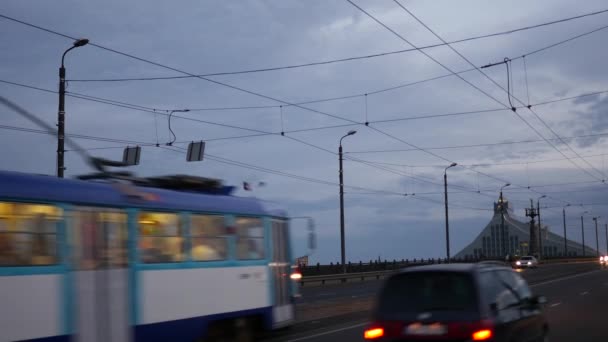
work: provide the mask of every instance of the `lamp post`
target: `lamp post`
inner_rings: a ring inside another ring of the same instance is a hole
[[[537,209],[538,223],[539,227],[538,230],[538,234],[539,238],[538,239],[539,249],[538,253],[539,255],[539,259],[542,258],[543,253],[542,238],[542,228],[540,210],[540,206],[539,202],[541,198],[546,198],[546,195],[541,195],[537,200]]]
[[[345,254],[345,233],[344,206],[343,173],[343,155],[342,140],[347,137],[353,135],[358,132],[354,130],[351,130],[345,135],[340,139],[339,148],[339,175],[340,197],[340,225],[341,247],[341,260],[343,269],[343,273],[346,273]]]
[[[566,223],[566,215],[565,208],[570,206],[570,204],[567,204],[567,205],[563,207],[563,221],[564,239],[564,257],[567,257],[567,242]]]
[[[597,216],[599,217],[594,217],[593,220],[595,221],[595,225],[596,241],[596,251],[598,257],[599,255],[599,244],[598,227],[598,219],[602,216]]]
[[[501,221],[501,244],[498,246],[502,246],[504,244],[504,230],[505,232],[504,223],[504,212],[503,193],[503,189],[511,185],[512,184],[508,183],[504,185],[503,185],[500,190],[500,201]],[[500,248],[503,249],[502,247]]]
[[[448,208],[448,201],[447,180],[447,169],[457,166],[457,163],[452,163],[451,165],[445,168],[444,173],[444,183],[445,205],[445,214],[446,236],[446,255],[447,261],[449,264],[450,260],[450,248],[449,229]]]
[[[606,245],[607,249],[606,247],[606,256],[608,256],[608,223],[605,224]]]
[[[65,168],[64,164],[65,142],[65,84],[66,70],[64,64],[66,54],[73,49],[87,45],[89,41],[88,39],[79,39],[74,42],[72,46],[63,53],[61,61],[61,66],[59,70],[59,94],[58,117],[58,132],[57,155],[57,177],[62,178],[64,177],[64,172]]]
[[[581,216],[581,224],[582,242],[582,250],[583,258],[585,255],[585,246],[584,229],[584,220],[583,218],[584,214],[588,213],[588,211],[585,211]]]

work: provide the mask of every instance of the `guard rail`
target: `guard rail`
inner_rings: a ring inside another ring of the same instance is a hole
[[[358,280],[363,281],[372,279],[379,280],[403,268],[430,264],[434,263],[410,263],[405,265],[399,265],[399,267],[388,269],[375,271],[359,272],[337,273],[321,275],[307,275],[305,274],[299,282],[301,286],[305,286],[305,284],[317,283],[323,285],[329,282],[335,282],[342,283],[354,280]],[[540,260],[540,264],[574,263],[583,263],[592,262],[598,259],[594,257],[588,258],[555,259]],[[494,261],[507,265],[509,264],[498,260],[491,260]]]

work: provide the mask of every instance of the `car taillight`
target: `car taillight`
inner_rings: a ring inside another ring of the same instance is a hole
[[[364,338],[367,340],[375,340],[383,338],[393,338],[401,336],[404,324],[398,321],[382,321],[380,322],[376,321],[367,327],[364,332]]]
[[[383,337],[385,334],[384,328],[378,327],[379,328],[374,328],[366,329],[364,333],[364,338],[367,340],[374,340]]]
[[[493,333],[491,329],[483,329],[481,330],[475,331],[472,335],[473,342],[474,341],[486,341],[493,337]]]

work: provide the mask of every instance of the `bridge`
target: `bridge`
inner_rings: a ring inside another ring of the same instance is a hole
[[[535,293],[545,295],[548,300],[546,309],[551,331],[551,341],[603,341],[608,332],[605,328],[605,316],[599,313],[605,312],[608,301],[608,270],[600,269],[598,261],[594,258],[580,259],[563,259],[545,263],[537,269],[521,270],[521,274],[529,283]],[[296,315],[298,322],[292,329],[272,335],[267,341],[307,341],[314,342],[337,341],[363,341],[363,331],[368,318],[373,300],[382,283],[381,280],[388,271],[375,271],[374,276],[362,277],[362,273],[347,274],[346,281],[333,282],[328,280],[339,276],[334,274],[304,277]],[[321,282],[322,277],[329,281]]]

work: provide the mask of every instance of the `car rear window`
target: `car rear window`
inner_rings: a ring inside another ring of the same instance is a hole
[[[384,314],[397,313],[408,313],[426,311],[475,311],[477,307],[477,297],[473,280],[470,274],[454,272],[412,272],[394,276],[388,280],[380,296],[377,309]]]

